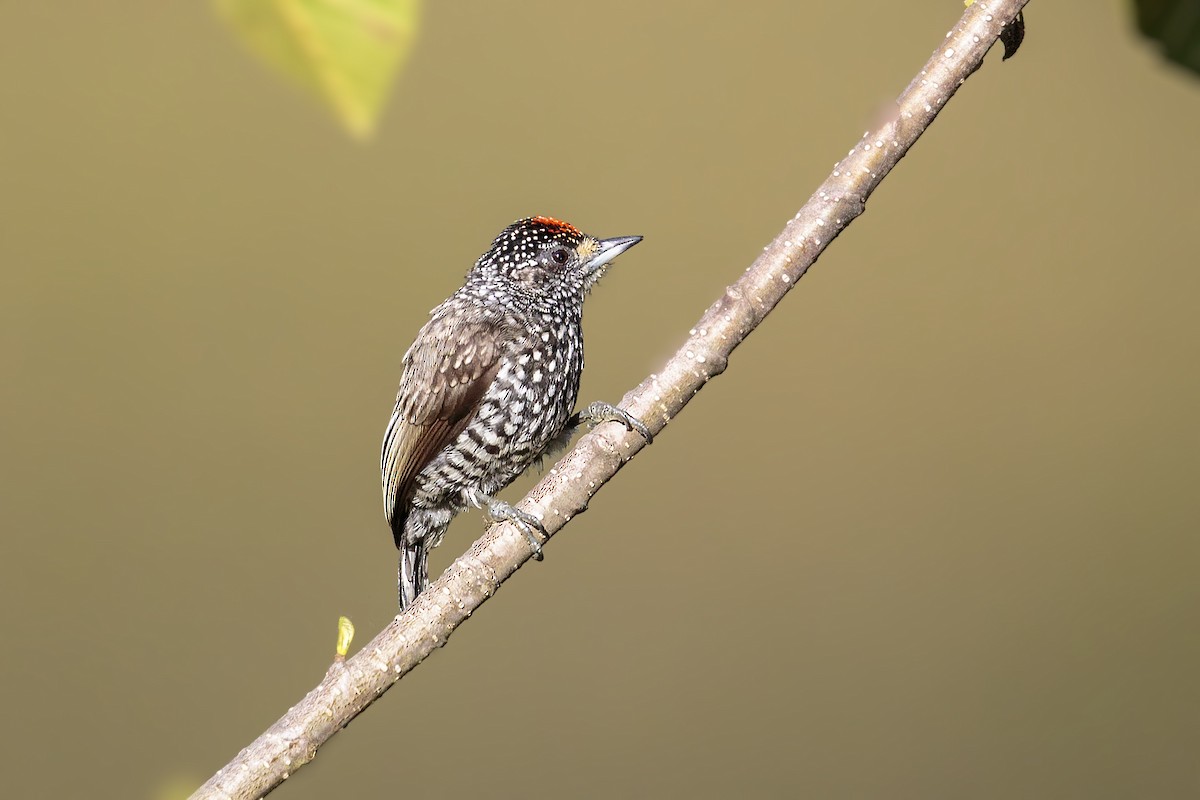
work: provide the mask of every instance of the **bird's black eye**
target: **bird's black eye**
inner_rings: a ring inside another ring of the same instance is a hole
[[[569,259],[569,252],[564,248],[555,248],[550,254],[551,260],[556,264],[560,266],[565,265]]]

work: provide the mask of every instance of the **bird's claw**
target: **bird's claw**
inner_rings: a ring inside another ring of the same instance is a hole
[[[650,445],[653,441],[653,435],[643,422],[617,406],[601,401],[597,401],[588,405],[579,415],[580,421],[585,423],[592,427],[604,422],[616,422],[624,425],[628,431],[637,432]]]
[[[534,531],[544,536],[548,534],[540,520],[527,512],[522,511],[503,501],[493,500],[488,505],[488,512],[492,519],[497,522],[511,521],[527,538],[532,548],[534,560],[540,561],[544,559],[541,542]]]

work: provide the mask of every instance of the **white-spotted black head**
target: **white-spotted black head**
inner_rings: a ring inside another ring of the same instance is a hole
[[[620,237],[601,240],[585,234],[573,225],[550,217],[536,216],[514,222],[498,235],[489,250],[482,255],[467,278],[469,283],[480,282],[495,289],[501,289],[541,305],[541,301],[577,307],[616,257],[640,241],[640,236]]]

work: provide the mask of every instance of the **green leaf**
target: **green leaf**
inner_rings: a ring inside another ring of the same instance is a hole
[[[1135,0],[1138,26],[1145,36],[1161,44],[1163,53],[1167,59],[1183,66],[1194,73],[1200,73],[1200,0]]]
[[[409,53],[417,27],[419,0],[215,0],[218,12],[245,44],[265,62],[320,98],[354,137],[367,138],[373,133],[393,80]]]

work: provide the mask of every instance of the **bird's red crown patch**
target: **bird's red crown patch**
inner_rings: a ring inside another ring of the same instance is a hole
[[[556,233],[566,233],[576,236],[583,236],[582,232],[569,223],[554,218],[543,216],[536,216],[531,219],[532,222],[547,228]]]

